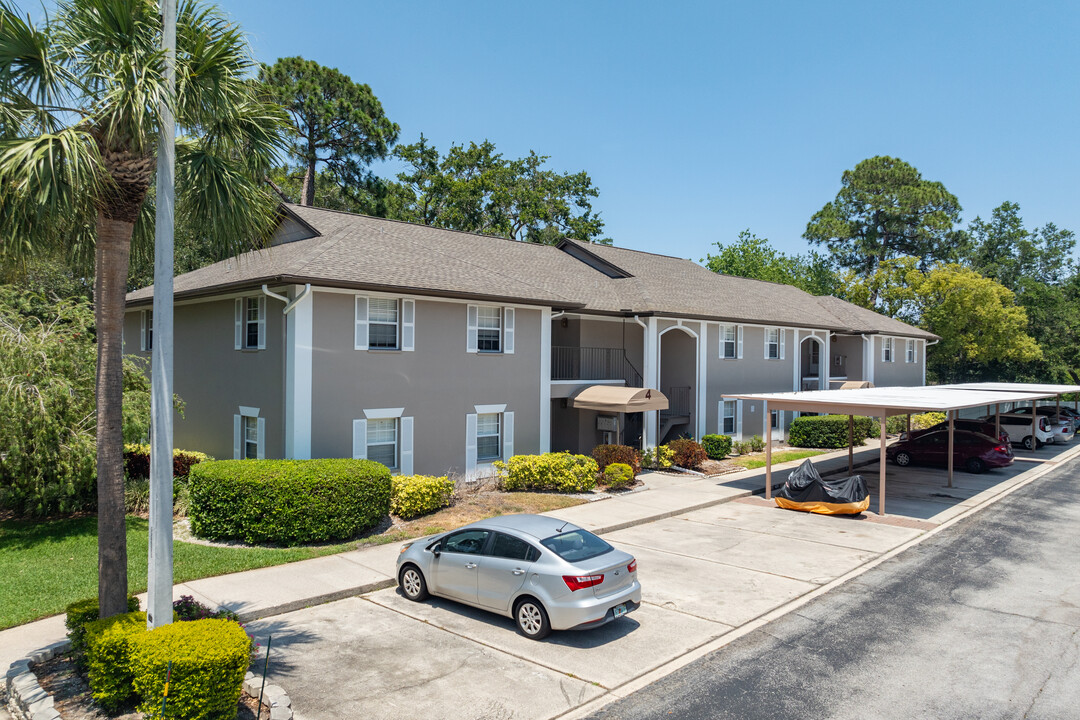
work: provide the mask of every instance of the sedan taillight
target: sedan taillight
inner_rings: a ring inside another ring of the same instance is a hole
[[[1008,452],[1008,448],[1007,446],[1003,444],[996,447],[993,449],[997,452],[1003,453],[1007,453]]]
[[[637,562],[635,558],[628,564],[627,569],[630,573],[636,572],[637,568]]]
[[[575,576],[563,576],[563,579],[567,586],[572,592],[581,589],[589,588],[602,583],[604,578],[604,574],[595,574],[597,575]]]

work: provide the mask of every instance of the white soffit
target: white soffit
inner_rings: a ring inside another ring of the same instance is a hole
[[[876,415],[875,411],[885,410],[888,416],[929,411],[944,411],[1047,398],[1057,393],[981,390],[939,386],[898,386],[857,389],[776,393],[722,394],[725,399],[768,401],[770,409]]]

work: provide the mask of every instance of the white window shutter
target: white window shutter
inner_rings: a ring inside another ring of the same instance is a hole
[[[353,444],[352,457],[355,459],[366,459],[367,439],[367,419],[353,419]]]
[[[736,400],[736,406],[735,413],[736,411],[735,424],[735,434],[738,440],[742,441],[742,430],[743,408],[743,400]]]
[[[241,415],[237,414],[234,417],[234,432],[233,455],[233,459],[242,459],[241,451],[243,443],[242,434],[242,419]]]
[[[355,302],[355,327],[354,348],[360,350],[368,350],[368,301],[367,297],[357,295]]]
[[[146,352],[146,347],[147,315],[145,310],[140,312],[141,323],[140,346],[140,351]]]
[[[885,337],[880,338],[881,342],[881,361],[885,363],[886,355],[886,348]]]
[[[763,330],[763,358],[767,360],[769,357],[769,340],[770,328],[766,326]]]
[[[781,360],[785,359],[785,342],[786,330],[782,328],[778,330],[779,342],[779,357]]]
[[[235,301],[235,321],[234,344],[234,349],[238,350],[242,349],[243,337],[243,300],[238,297]]]
[[[265,418],[259,417],[257,420],[257,459],[261,460],[265,458]]]
[[[743,356],[743,326],[739,325],[737,328],[737,358],[742,360]]]
[[[415,317],[415,301],[410,299],[402,300],[402,338],[401,347],[402,351],[414,351]]]
[[[467,310],[467,351],[473,353],[478,352],[478,307],[474,305],[468,305]]]
[[[402,475],[413,475],[413,433],[414,417],[400,417],[400,470]]]
[[[503,461],[508,461],[514,454],[514,412],[503,412]]]
[[[266,302],[267,298],[265,296],[258,298],[258,349],[266,349]]]
[[[503,351],[506,354],[513,354],[515,342],[515,310],[512,308],[505,308],[504,313]]]
[[[476,469],[477,463],[477,414],[467,414],[466,419],[466,432],[467,436],[466,440],[465,469],[467,473]]]

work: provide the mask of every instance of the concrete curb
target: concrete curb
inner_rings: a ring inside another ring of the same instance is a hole
[[[237,613],[241,623],[245,623],[291,612],[351,597],[360,596],[397,585],[396,578],[388,577],[382,580],[332,592],[313,596],[259,609],[254,611]],[[220,605],[218,609],[225,609]]]
[[[551,720],[580,720],[706,656],[766,625],[802,607],[821,596],[860,576],[902,553],[960,522],[969,518],[1080,455],[1080,444],[1056,458],[1053,464],[1041,464],[1029,471],[1030,476],[1022,477],[1016,483],[1000,492],[989,496],[961,513],[928,530],[859,567],[740,626],[688,652],[684,655],[623,684],[609,689],[607,693],[586,703],[555,716]]]

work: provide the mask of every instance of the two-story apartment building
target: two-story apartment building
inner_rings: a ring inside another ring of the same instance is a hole
[[[271,247],[187,273],[175,280],[175,389],[186,403],[185,418],[176,420],[175,444],[221,457],[368,457],[402,472],[475,472],[513,454],[565,449],[586,452],[600,442],[620,439],[652,446],[674,436],[721,432],[740,437],[763,433],[764,419],[756,405],[722,400],[722,393],[816,389],[847,380],[868,380],[878,385],[923,384],[928,333],[832,297],[815,297],[790,286],[717,275],[692,262],[666,256],[571,241],[545,246],[287,204]],[[152,287],[130,293],[125,327],[126,353],[150,353]],[[597,386],[635,388],[667,398],[667,409],[632,412],[633,406],[590,405],[583,390]],[[791,419],[780,414],[769,420],[782,431]]]

